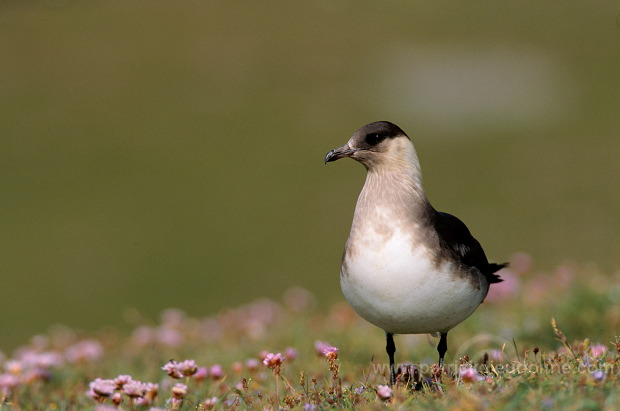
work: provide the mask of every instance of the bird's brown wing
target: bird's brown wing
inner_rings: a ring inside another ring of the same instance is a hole
[[[503,281],[495,272],[506,266],[506,263],[502,264],[489,263],[482,247],[478,241],[474,238],[465,224],[458,218],[450,214],[442,212],[437,212],[434,221],[435,228],[439,236],[439,240],[445,248],[449,249],[453,256],[461,263],[468,266],[477,268],[487,279],[489,283],[497,283]]]

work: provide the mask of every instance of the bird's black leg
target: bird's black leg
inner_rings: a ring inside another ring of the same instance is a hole
[[[394,386],[396,379],[396,375],[394,365],[394,356],[396,349],[395,344],[393,338],[393,334],[386,332],[386,351],[389,357],[390,369],[390,386]]]
[[[447,332],[441,334],[440,340],[437,348],[439,355],[439,367],[442,368],[444,364],[444,356],[447,350]]]

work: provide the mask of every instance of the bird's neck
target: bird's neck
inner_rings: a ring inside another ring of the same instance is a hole
[[[358,200],[353,224],[365,224],[369,215],[373,215],[377,218],[407,220],[419,226],[425,224],[434,211],[427,198],[423,189],[419,164],[417,161],[404,161],[398,165],[392,160],[388,166],[378,165],[368,169],[366,181]]]
[[[422,186],[421,175],[418,167],[407,165],[391,166],[378,166],[368,170],[364,187],[360,196],[364,198],[364,201],[371,201],[374,203],[383,205],[387,204],[391,204],[395,207],[407,207],[427,202],[426,196]]]

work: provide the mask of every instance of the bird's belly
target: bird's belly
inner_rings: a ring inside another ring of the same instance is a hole
[[[412,246],[411,238],[404,238],[397,233],[387,240],[378,242],[366,241],[365,246],[352,253],[345,254],[341,274],[341,286],[344,296],[357,313],[365,319],[388,332],[395,334],[446,332],[467,318],[483,300],[488,290],[488,285],[474,276],[483,276],[479,272],[469,273],[462,273],[455,263],[448,261],[438,264],[424,246]]]

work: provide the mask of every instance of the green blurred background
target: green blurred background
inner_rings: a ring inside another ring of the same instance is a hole
[[[504,2],[354,1],[50,1],[2,1],[0,11],[0,349],[7,351],[57,323],[92,331],[106,325],[126,328],[128,311],[154,319],[163,308],[178,307],[197,317],[264,296],[275,297],[296,284],[314,291],[322,304],[341,300],[338,279],[340,257],[365,169],[351,160],[323,166],[325,152],[344,143],[357,128],[374,120],[392,120],[414,139],[422,164],[427,192],[436,208],[456,214],[467,223],[493,260],[504,261],[515,251],[531,252],[540,270],[567,260],[595,264],[607,270],[620,268],[620,3],[613,1],[508,1]]]

